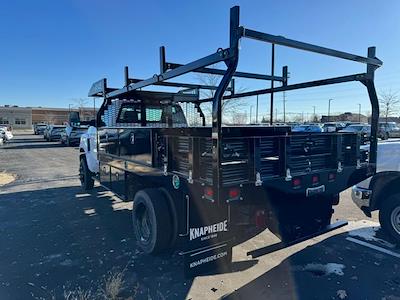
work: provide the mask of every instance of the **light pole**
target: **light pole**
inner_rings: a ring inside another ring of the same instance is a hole
[[[358,117],[359,121],[358,119],[359,123],[361,123],[361,104],[360,103],[358,104],[359,108],[359,119]]]
[[[313,123],[315,121],[316,117],[316,112],[315,114],[316,108],[316,106],[313,106]]]
[[[329,99],[328,108],[328,123],[330,120],[330,111],[331,101],[334,99]]]

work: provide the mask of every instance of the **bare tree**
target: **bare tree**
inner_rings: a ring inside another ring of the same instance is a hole
[[[317,114],[313,114],[311,118],[311,121],[315,123],[320,122],[320,118]]]
[[[302,123],[304,120],[303,116],[301,115],[303,114],[295,114],[292,118],[293,122],[300,123]]]
[[[232,122],[235,123],[234,119],[237,119],[237,113],[243,111],[243,106],[246,105],[245,98],[236,98],[234,99],[226,99],[222,101],[222,113],[224,117],[229,116]],[[214,86],[218,86],[222,77],[223,76],[211,74],[199,74],[197,77],[200,82],[205,85]],[[201,98],[213,98],[215,94],[215,90],[201,90],[200,94]],[[207,103],[201,106],[203,107],[205,114],[211,117],[212,113],[212,107],[211,103]],[[241,86],[235,88],[235,93],[240,93],[246,90]],[[215,68],[215,65],[211,66],[211,67]]]
[[[393,92],[391,90],[387,91],[384,91],[380,93],[380,99],[379,97],[380,107],[383,116],[385,117],[385,121],[388,122],[388,117],[392,115],[396,112],[398,111],[398,105],[400,102],[398,94],[398,92]]]
[[[246,124],[248,118],[247,113],[240,112],[236,112],[232,114],[232,125],[237,125]]]
[[[54,124],[56,120],[56,116],[51,112],[45,111],[44,116],[45,122],[48,124]]]

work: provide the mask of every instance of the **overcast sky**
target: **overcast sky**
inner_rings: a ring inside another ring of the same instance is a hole
[[[111,86],[121,87],[123,83],[123,67],[128,64],[132,76],[140,78],[150,77],[159,71],[158,46],[166,45],[168,61],[183,63],[208,55],[219,48],[228,46],[229,8],[234,5],[241,5],[241,26],[362,55],[366,55],[368,46],[377,46],[377,57],[384,61],[384,66],[377,71],[376,84],[378,90],[400,91],[399,63],[400,49],[400,1],[340,1],[214,1],[97,1],[93,0],[17,1],[0,1],[0,105],[67,107],[74,99],[87,97],[87,92],[94,81],[107,77]],[[362,112],[370,110],[366,92],[361,84],[354,83],[287,93],[287,112],[312,113],[314,105],[318,114],[327,114],[328,98],[333,98],[331,112],[351,111],[358,112],[358,103],[362,104]],[[276,69],[280,74],[282,65],[289,65],[290,83],[364,71],[364,65],[308,53],[276,47]],[[241,44],[241,56],[238,70],[244,71],[270,73],[270,45],[244,40]],[[269,83],[243,81],[237,83],[245,89],[269,86]],[[260,98],[260,114],[266,113],[269,109],[267,96]],[[278,115],[282,110],[282,94],[275,96]],[[248,99],[249,105],[254,104],[255,99]]]

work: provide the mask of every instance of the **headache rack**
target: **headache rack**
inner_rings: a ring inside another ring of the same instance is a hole
[[[366,57],[335,50],[253,30],[239,25],[239,6],[230,9],[230,43],[228,48],[222,48],[210,55],[186,64],[171,63],[166,60],[165,48],[160,46],[160,73],[146,79],[129,78],[128,67],[125,67],[125,85],[121,88],[108,88],[106,78],[94,83],[89,92],[89,96],[105,98],[98,112],[97,124],[101,124],[101,115],[113,99],[124,99],[148,86],[161,86],[182,88],[190,90],[214,90],[213,98],[202,99],[195,97],[189,97],[181,93],[176,93],[170,103],[187,102],[194,103],[197,107],[204,102],[212,102],[212,124],[211,135],[196,136],[197,130],[185,136],[178,132],[170,135],[180,135],[175,141],[176,154],[174,170],[188,176],[198,163],[198,168],[195,172],[197,177],[208,182],[218,189],[232,182],[237,183],[239,179],[259,180],[276,176],[285,176],[286,168],[290,166],[292,173],[302,172],[311,166],[324,168],[329,167],[335,168],[339,157],[343,163],[354,163],[360,155],[356,135],[336,134],[336,138],[327,138],[327,134],[316,134],[309,138],[313,153],[304,153],[304,135],[302,140],[295,135],[289,135],[285,132],[268,135],[253,133],[249,136],[231,134],[222,127],[221,109],[223,100],[266,94],[271,95],[270,112],[270,121],[272,126],[273,100],[274,93],[355,81],[362,83],[367,89],[372,109],[370,147],[368,162],[372,169],[375,169],[377,154],[377,141],[379,105],[374,83],[374,71],[383,64],[375,55],[375,47],[369,47]],[[281,76],[275,75],[275,45],[283,46],[316,53],[365,64],[367,72],[292,84],[288,84],[288,66],[283,66]],[[272,44],[271,75],[236,71],[239,55],[239,41],[242,37]],[[222,75],[220,83],[216,86],[171,81],[169,80],[191,72]],[[235,93],[234,78],[244,78],[271,81],[271,88]],[[226,66],[225,70],[209,67],[223,61]],[[235,160],[230,160],[226,151],[236,153]],[[242,127],[238,132],[249,130]],[[275,82],[279,82],[279,86],[274,86]],[[261,178],[254,178],[256,173]],[[227,150],[227,143],[231,149]]]

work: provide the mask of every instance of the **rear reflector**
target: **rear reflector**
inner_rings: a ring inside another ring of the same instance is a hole
[[[265,211],[263,210],[257,210],[255,214],[255,219],[256,227],[260,229],[260,228],[264,228],[266,225],[265,215]]]

